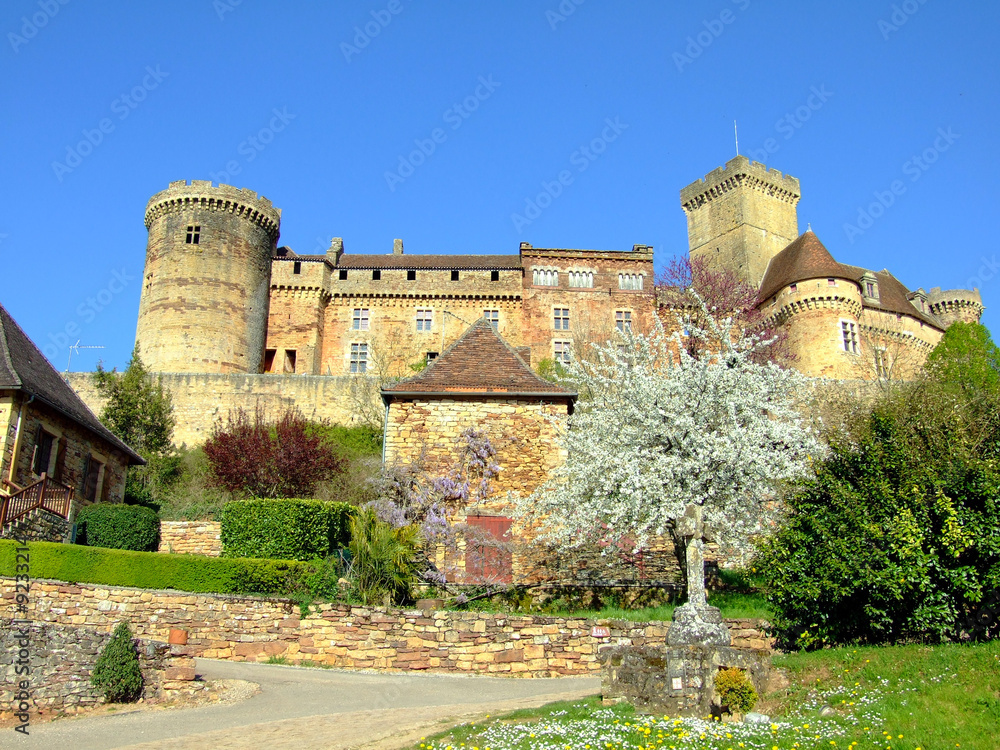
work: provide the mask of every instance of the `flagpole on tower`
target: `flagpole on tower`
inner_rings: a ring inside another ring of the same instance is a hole
[[[736,144],[736,155],[739,156],[738,135],[737,122],[734,118],[734,133]]]

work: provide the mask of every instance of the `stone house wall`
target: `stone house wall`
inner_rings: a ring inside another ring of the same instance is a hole
[[[216,557],[220,556],[222,551],[221,536],[221,523],[212,521],[161,521],[160,528],[160,542],[158,551],[163,553],[186,554],[197,554]]]
[[[280,656],[292,663],[308,662],[349,669],[417,670],[536,677],[597,674],[600,669],[598,649],[605,644],[663,645],[670,624],[666,622],[631,622],[469,612],[402,610],[328,604],[312,605],[308,617],[302,617],[298,606],[286,600],[163,591],[34,580],[28,616],[38,623],[51,622],[109,632],[120,621],[127,621],[138,638],[165,641],[171,627],[188,631],[188,646],[176,648],[176,655],[242,661],[263,661]],[[735,648],[763,649],[771,646],[758,620],[728,620]],[[1,617],[10,618],[14,612],[12,579],[4,578]]]

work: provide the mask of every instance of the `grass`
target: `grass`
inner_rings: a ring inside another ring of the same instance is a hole
[[[478,750],[607,750],[647,748],[717,750],[935,750],[950,748],[966,750],[995,750],[999,744],[997,736],[1000,725],[1000,641],[977,645],[912,646],[840,648],[774,657],[774,665],[789,674],[790,686],[765,696],[755,709],[770,715],[769,724],[736,724],[637,715],[629,704],[603,707],[598,698],[553,704],[459,726],[414,745],[420,750],[440,750],[451,747]],[[829,705],[835,715],[822,719],[819,711]]]

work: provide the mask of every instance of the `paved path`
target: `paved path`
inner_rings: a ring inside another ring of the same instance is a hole
[[[137,750],[233,750],[245,748],[293,748],[297,750],[346,750],[350,748],[398,748],[444,728],[456,720],[467,721],[483,715],[599,693],[599,678],[524,679],[435,674],[379,674],[197,659],[197,671],[207,679],[242,679],[260,684],[259,694],[234,704],[211,704],[195,708],[155,711],[140,711],[62,720],[32,726],[29,739],[5,728],[0,735],[0,748],[65,748],[69,750],[102,750],[121,747]]]

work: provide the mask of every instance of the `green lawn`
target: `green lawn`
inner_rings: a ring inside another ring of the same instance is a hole
[[[655,748],[714,750],[923,750],[996,750],[1000,745],[1000,642],[981,645],[912,646],[831,649],[817,652],[775,656],[774,664],[789,673],[790,687],[766,696],[755,709],[771,716],[770,724],[725,724],[700,720],[640,716],[625,704],[603,708],[598,698],[549,706],[486,719],[474,725],[462,725],[415,745],[421,749],[465,748],[471,750],[632,750]],[[825,705],[833,708],[837,715],[824,719],[818,714]]]

